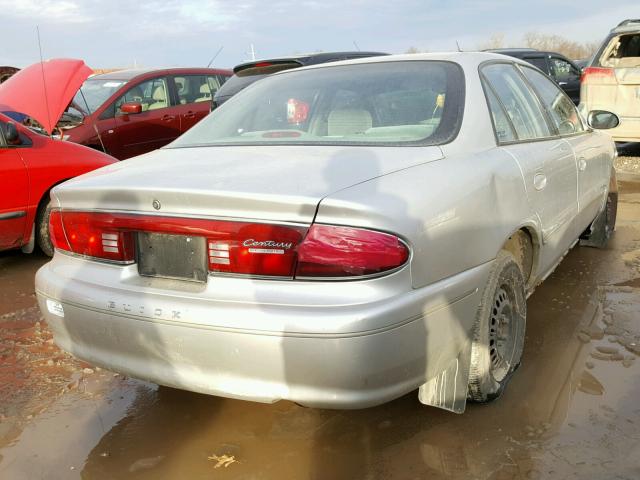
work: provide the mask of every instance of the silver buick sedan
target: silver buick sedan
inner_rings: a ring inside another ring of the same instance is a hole
[[[612,162],[617,152],[610,138],[594,129],[616,127],[617,116],[596,110],[583,120],[568,97],[546,76],[529,64],[501,55],[482,53],[450,53],[383,57],[321,65],[278,73],[247,88],[173,143],[161,150],[92,172],[54,188],[50,232],[56,249],[54,259],[37,272],[36,289],[40,306],[61,348],[95,365],[168,386],[220,396],[264,402],[287,400],[319,408],[361,408],[386,402],[417,389],[421,403],[462,413],[468,400],[485,403],[499,396],[520,363],[525,335],[526,299],[577,242],[602,247],[615,227],[617,192]]]

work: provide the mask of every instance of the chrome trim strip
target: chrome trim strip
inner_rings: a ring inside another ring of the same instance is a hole
[[[18,211],[16,211],[8,212],[0,214],[0,220],[9,220],[14,219],[21,218],[26,216],[26,211],[22,210]]]

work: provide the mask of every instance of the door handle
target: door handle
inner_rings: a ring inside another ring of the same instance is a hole
[[[188,111],[187,113],[183,115],[184,117],[185,118],[190,119],[195,118],[195,113],[191,111]]]
[[[565,86],[569,83],[567,82],[563,82],[561,81],[557,83],[561,86]]]
[[[547,181],[547,176],[542,173],[538,173],[534,175],[533,183],[534,187],[537,191],[541,191],[542,190],[546,187]]]
[[[578,161],[578,168],[580,171],[584,171],[585,170],[587,166],[587,162],[585,158],[584,157],[580,157]]]
[[[175,118],[175,116],[171,115],[164,115],[161,119],[161,120],[166,121],[173,121]]]

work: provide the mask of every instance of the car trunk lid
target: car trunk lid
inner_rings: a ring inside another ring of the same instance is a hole
[[[367,180],[422,163],[442,159],[442,150],[438,147],[348,147],[326,146],[243,146],[239,147],[208,147],[165,149],[109,166],[69,181],[55,188],[54,197],[63,209],[141,212],[178,216],[217,217],[303,223],[307,224],[313,221],[318,203],[327,195]]]

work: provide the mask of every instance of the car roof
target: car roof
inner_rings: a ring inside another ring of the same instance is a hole
[[[360,64],[411,61],[446,61],[459,64],[464,67],[476,67],[484,62],[493,61],[504,61],[508,59],[509,62],[530,66],[528,62],[515,57],[508,57],[501,54],[490,52],[479,52],[439,52],[412,54],[401,54],[362,58],[345,60],[328,63],[311,65],[295,69],[284,70],[271,75],[283,75],[304,70],[323,68],[330,68],[338,66]]]
[[[613,33],[625,33],[640,32],[640,19],[626,19],[621,22],[615,27],[610,31]]]
[[[141,76],[154,73],[163,74],[212,73],[218,73],[231,74],[232,72],[226,69],[208,68],[196,67],[192,68],[188,67],[173,67],[169,68],[143,68],[119,70],[107,73],[90,76],[91,79],[110,80],[126,80],[128,81]]]
[[[236,65],[233,69],[234,73],[251,67],[261,63],[277,62],[278,63],[295,62],[299,63],[303,66],[328,62],[334,60],[338,60],[343,56],[358,57],[385,56],[390,54],[384,52],[364,51],[340,51],[338,52],[322,52],[298,54],[287,56],[275,57],[246,62]]]

